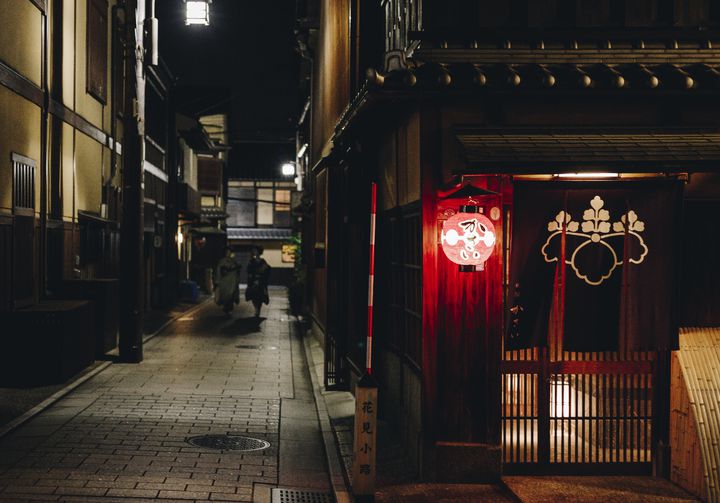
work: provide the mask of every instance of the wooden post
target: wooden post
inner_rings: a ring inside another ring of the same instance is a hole
[[[352,489],[356,503],[369,503],[374,501],[376,474],[377,419],[377,384],[369,374],[365,374],[356,387],[355,396],[356,404],[354,428],[353,459],[353,480]]]
[[[365,503],[374,501],[376,474],[377,402],[378,391],[377,384],[372,377],[373,298],[374,288],[376,214],[377,200],[377,185],[373,182],[371,186],[369,262],[368,299],[368,312],[366,348],[366,373],[358,383],[355,392],[356,407],[354,423],[354,436],[353,491],[356,503]]]
[[[144,284],[143,234],[144,218],[143,214],[144,194],[144,109],[143,22],[145,10],[145,0],[125,0],[125,27],[126,45],[124,57],[126,65],[126,76],[124,116],[122,193],[123,201],[123,213],[121,227],[120,280],[120,315],[119,352],[121,361],[135,363],[142,361],[143,357],[142,338],[143,334]]]

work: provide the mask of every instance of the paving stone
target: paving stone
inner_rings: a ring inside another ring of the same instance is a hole
[[[48,501],[138,502],[147,501],[252,501],[253,484],[277,486],[279,479],[297,482],[292,486],[301,488],[304,479],[313,487],[329,483],[319,462],[322,450],[316,413],[301,347],[291,336],[284,291],[273,290],[271,304],[257,332],[238,329],[251,314],[252,306],[242,303],[229,319],[220,313],[214,305],[208,304],[195,313],[195,320],[174,324],[145,345],[145,360],[139,365],[115,364],[85,383],[24,426],[0,441],[0,500],[42,498]],[[186,438],[206,434],[245,435],[269,440],[271,448],[256,452],[217,451],[188,445]],[[276,350],[241,348],[237,345],[276,346]],[[299,476],[282,473],[305,468]]]

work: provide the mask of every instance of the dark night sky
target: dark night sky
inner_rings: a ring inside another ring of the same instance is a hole
[[[294,50],[295,0],[254,1],[248,0],[214,0],[211,5],[210,26],[184,26],[185,4],[180,0],[157,0],[156,11],[160,26],[160,53],[177,79],[176,93],[178,109],[188,114],[226,112],[229,116],[231,141],[250,137],[275,138],[279,137],[292,138],[300,106],[298,79],[299,57]],[[247,176],[252,172],[275,169],[276,159],[292,156],[294,145],[277,145],[277,153],[265,143],[262,147],[238,143],[231,157],[233,176]],[[237,163],[241,160],[244,166],[252,162],[253,166],[240,167]]]

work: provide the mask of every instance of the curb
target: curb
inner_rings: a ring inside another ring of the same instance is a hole
[[[2,438],[48,408],[78,387],[103,371],[112,365],[113,361],[104,361],[94,369],[76,379],[41,402],[37,405],[11,421],[0,428],[0,438]],[[208,298],[186,311],[181,313],[167,321],[153,333],[143,336],[143,345],[151,339],[158,335],[179,318],[185,316],[195,313],[212,299]]]
[[[332,490],[337,503],[349,503],[352,501],[351,492],[346,482],[343,469],[338,452],[338,448],[326,405],[325,400],[321,392],[321,387],[315,371],[315,363],[310,349],[308,343],[308,338],[298,330],[297,321],[294,320],[295,329],[301,336],[308,366],[308,369],[313,388],[313,392],[324,448]]]

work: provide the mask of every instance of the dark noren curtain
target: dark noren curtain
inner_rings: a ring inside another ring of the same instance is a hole
[[[613,182],[517,182],[514,188],[514,196],[508,324],[505,343],[510,349],[546,345],[554,289],[560,289],[558,312],[562,313],[563,349],[571,351],[603,351],[624,348],[635,350],[674,349],[677,343],[676,294],[679,239],[683,236],[679,224],[682,184],[674,181]]]

